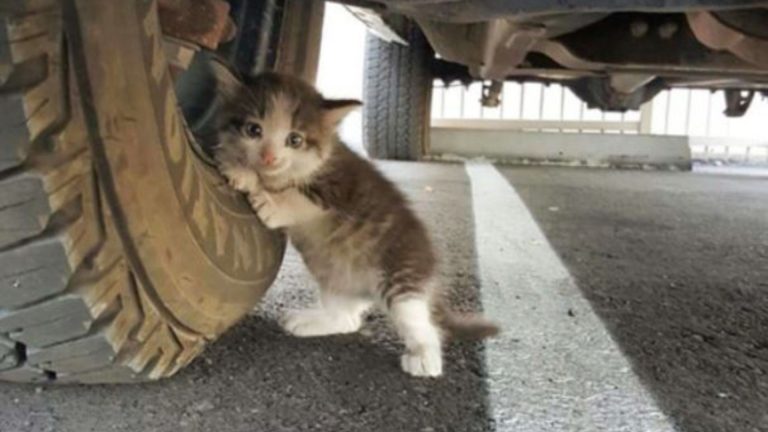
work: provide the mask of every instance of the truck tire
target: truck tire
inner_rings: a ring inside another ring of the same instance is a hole
[[[382,40],[370,33],[367,35],[364,68],[364,93],[363,122],[364,146],[370,156],[379,159],[417,160],[425,154],[428,144],[432,79],[430,64],[434,54],[431,47],[425,37],[414,23],[408,22],[403,26],[404,30],[401,34],[405,36],[408,46]]]
[[[155,2],[142,0],[4,0],[0,8],[0,265],[0,380],[31,382],[131,382],[170,376],[187,364],[208,344],[252,309],[274,279],[285,249],[283,237],[262,227],[240,195],[230,192],[214,169],[197,157],[195,145],[179,112],[162,47]]]

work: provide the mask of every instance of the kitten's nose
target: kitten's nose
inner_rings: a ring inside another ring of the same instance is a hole
[[[273,153],[269,150],[264,150],[260,153],[261,163],[266,166],[270,166],[274,164],[275,158],[274,153]]]

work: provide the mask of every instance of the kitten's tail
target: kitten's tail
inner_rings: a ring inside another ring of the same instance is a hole
[[[448,340],[457,340],[468,341],[479,340],[495,336],[500,332],[499,326],[478,314],[470,313],[462,313],[451,310],[445,301],[441,300],[435,306],[435,313],[434,317],[437,324],[443,331],[444,337]]]

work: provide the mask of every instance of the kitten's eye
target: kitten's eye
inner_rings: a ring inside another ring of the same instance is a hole
[[[252,122],[244,122],[241,128],[241,132],[246,136],[250,138],[262,138],[262,127],[258,123]]]
[[[296,132],[291,132],[288,136],[286,141],[286,145],[289,147],[294,148],[300,148],[304,141],[304,137],[300,134]]]

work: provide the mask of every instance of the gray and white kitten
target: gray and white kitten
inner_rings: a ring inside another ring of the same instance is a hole
[[[406,351],[401,360],[403,371],[416,376],[438,376],[443,373],[442,346],[448,338],[478,339],[496,334],[498,327],[477,316],[461,316],[448,309],[435,276],[436,259],[428,233],[399,190],[370,163],[347,148],[337,137],[337,126],[348,113],[362,104],[357,100],[327,100],[311,86],[297,78],[274,73],[265,73],[240,79],[219,64],[215,68],[222,105],[218,120],[218,142],[215,154],[221,171],[233,187],[248,194],[251,205],[267,228],[284,230],[320,286],[320,305],[312,309],[291,311],[284,317],[282,325],[289,333],[304,337],[356,332],[362,326],[364,313],[376,304],[386,311],[405,344]]]

